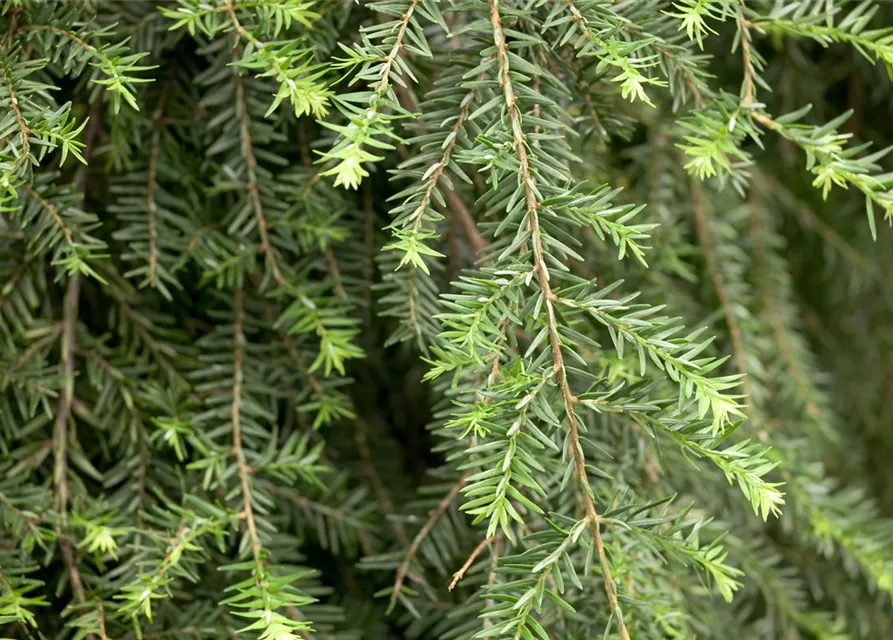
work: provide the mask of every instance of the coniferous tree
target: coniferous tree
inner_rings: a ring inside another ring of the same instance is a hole
[[[889,112],[893,87],[893,4],[842,0],[171,0],[4,0],[0,19],[0,637],[104,640],[137,638],[384,639],[780,638],[832,640],[893,637],[893,492],[887,468],[893,449],[893,294],[886,280],[893,206]]]

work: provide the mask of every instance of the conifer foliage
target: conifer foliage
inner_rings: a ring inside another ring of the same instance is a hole
[[[892,264],[893,178],[889,164],[893,5],[849,0],[170,0],[3,0],[0,20],[0,637],[111,640],[167,638],[537,640],[700,638],[832,639],[893,638],[893,487],[889,479],[893,316],[886,264]]]

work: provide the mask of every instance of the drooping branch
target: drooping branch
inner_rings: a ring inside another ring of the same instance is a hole
[[[270,242],[267,222],[261,200],[258,182],[256,157],[254,151],[254,146],[250,131],[250,118],[243,80],[240,72],[237,66],[234,71],[236,104],[239,121],[242,153],[245,164],[247,181],[246,185],[257,224],[261,241],[260,250],[264,256],[274,280],[278,285],[283,287],[287,286],[287,282],[279,267],[274,249]],[[234,61],[238,60],[238,49],[234,49]]]
[[[502,539],[503,535],[501,531],[491,536],[487,537],[481,540],[460,568],[453,574],[452,579],[448,586],[448,590],[452,591],[468,570],[482,551],[493,542]]]
[[[250,548],[256,563],[262,563],[262,546],[255,521],[252,503],[252,494],[250,482],[250,468],[245,458],[241,433],[241,416],[243,385],[244,334],[243,330],[244,314],[244,302],[241,288],[235,291],[234,306],[235,318],[233,328],[233,370],[232,399],[230,409],[230,419],[232,431],[232,452],[236,460],[242,497],[242,514],[248,531]]]
[[[80,272],[69,274],[63,305],[63,317],[61,323],[61,371],[62,385],[54,424],[53,439],[54,463],[53,482],[57,513],[59,518],[56,533],[74,598],[79,604],[87,599],[77,559],[71,543],[67,536],[69,502],[71,497],[68,484],[69,444],[69,421],[74,403],[75,363],[78,315],[80,304]],[[84,158],[89,162],[92,155],[95,138],[98,133],[99,124],[98,109],[93,108],[93,115],[86,133]],[[77,178],[77,187],[82,196],[86,195],[89,168],[84,166]],[[86,634],[87,640],[95,640],[94,634]]]
[[[150,285],[155,285],[157,276],[158,250],[157,205],[156,201],[158,162],[160,152],[161,130],[161,122],[168,93],[171,83],[167,83],[163,90],[151,119],[152,129],[150,144],[146,201],[148,230],[149,258],[147,280]]]
[[[612,574],[599,527],[599,518],[593,501],[580,440],[574,406],[576,399],[570,388],[564,363],[558,322],[554,307],[557,297],[552,290],[548,270],[543,252],[542,234],[538,217],[539,204],[533,176],[530,168],[524,133],[511,78],[507,45],[503,32],[497,0],[490,0],[490,18],[499,71],[499,82],[503,92],[506,112],[511,125],[513,147],[520,166],[519,180],[523,189],[527,212],[527,223],[533,247],[533,259],[537,282],[542,294],[548,328],[553,367],[560,389],[569,435],[570,452],[583,493],[587,518],[601,565],[605,588],[618,631],[623,640],[629,640],[629,635],[617,597]]]

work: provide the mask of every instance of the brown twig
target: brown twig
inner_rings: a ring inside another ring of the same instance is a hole
[[[375,215],[373,199],[373,193],[370,181],[364,181],[363,216],[364,214],[364,244],[366,252],[365,271],[365,279],[367,283],[365,292],[366,296],[367,312],[372,313],[372,283],[374,279],[374,271],[375,267],[374,260],[375,256],[374,235],[374,223]]]
[[[511,125],[514,149],[519,162],[519,180],[524,191],[527,213],[527,220],[533,246],[533,257],[538,285],[542,292],[552,354],[553,367],[559,386],[565,410],[565,417],[569,431],[569,448],[575,464],[576,473],[582,486],[586,510],[586,514],[602,569],[604,585],[615,622],[622,640],[629,640],[629,633],[625,624],[616,594],[612,575],[599,528],[599,520],[592,497],[574,411],[576,399],[569,386],[566,373],[554,305],[558,300],[551,288],[548,271],[543,252],[542,240],[538,217],[539,206],[533,177],[530,170],[528,156],[516,98],[511,81],[507,44],[503,33],[497,0],[490,0],[490,18],[499,71],[499,80],[504,96],[506,109]]]
[[[98,612],[97,610],[100,640],[109,640],[106,631],[106,623],[103,603],[101,599],[98,599],[97,602]]]
[[[373,542],[370,536],[365,523],[341,509],[310,500],[293,489],[284,488],[276,485],[270,485],[269,491],[295,503],[306,509],[320,514],[354,529],[361,548],[365,555],[371,555],[373,551]]]
[[[702,95],[688,71],[681,67],[676,57],[665,46],[655,43],[654,46],[665,58],[671,59],[674,67],[681,71],[684,82],[695,99],[696,104],[699,108],[703,108],[706,104]],[[573,19],[578,25],[584,38],[595,43],[599,48],[605,48],[609,45],[593,34],[589,27],[586,19],[580,12],[572,0],[565,0]]]
[[[249,538],[249,544],[255,564],[253,575],[257,587],[264,588],[259,581],[261,570],[264,566],[263,547],[259,536],[251,500],[250,476],[252,471],[245,458],[241,435],[241,398],[244,380],[242,368],[244,353],[244,337],[243,333],[244,311],[244,301],[241,289],[235,289],[235,319],[233,329],[234,347],[233,386],[230,413],[233,441],[232,453],[236,458],[243,501],[243,507],[240,517],[245,520]],[[284,607],[287,615],[294,620],[303,620],[303,617],[295,607],[288,605]],[[307,630],[298,631],[305,637],[309,637]]]
[[[414,538],[404,558],[396,572],[396,577],[391,596],[388,611],[394,608],[409,570],[411,561],[418,551],[420,546],[436,522],[443,514],[464,485],[467,479],[471,474],[470,470],[465,472],[449,490],[437,506],[430,514],[428,518]]]
[[[241,433],[241,409],[243,382],[244,337],[243,332],[244,310],[244,301],[241,289],[236,289],[234,306],[235,312],[235,319],[233,327],[233,371],[232,400],[230,410],[230,417],[233,441],[232,452],[236,459],[243,501],[242,513],[248,530],[250,547],[256,563],[260,563],[262,559],[262,547],[256,525],[251,499],[250,476],[251,472],[244,455]]]
[[[837,250],[843,258],[850,262],[858,269],[866,274],[870,274],[875,270],[876,266],[845,240],[827,223],[818,216],[807,203],[800,200],[775,178],[755,171],[755,175],[767,190],[772,190],[778,199],[786,204],[800,220],[802,225],[818,233],[822,239]]]
[[[468,242],[477,257],[487,248],[488,243],[483,237],[478,229],[473,217],[462,199],[454,190],[447,188],[442,188],[441,192],[446,203],[447,212],[458,221]]]
[[[18,25],[18,21],[22,8],[20,7],[14,7],[11,12],[11,17],[7,31],[0,46],[3,52],[8,52],[13,36]]]
[[[347,295],[343,285],[341,273],[335,257],[333,248],[331,243],[327,243],[325,252],[328,268],[335,280],[335,291],[338,296],[342,298],[347,298]]]
[[[750,24],[745,17],[740,3],[737,8],[737,20],[739,24],[742,55],[743,71],[744,77],[743,84],[742,103],[746,106],[751,104],[754,98],[754,86],[750,36],[749,27]]]
[[[27,259],[19,262],[19,263],[9,280],[3,287],[3,289],[7,289],[11,294],[18,282],[23,276],[27,268],[31,264],[31,259]],[[9,294],[4,295],[0,294],[0,311],[9,299]]]
[[[472,89],[462,100],[457,120],[446,138],[450,140],[439,161],[436,181],[432,175],[420,206],[413,212],[414,222],[421,219],[421,214],[428,202],[432,201],[433,186],[438,184],[446,206],[442,206],[433,198],[435,206],[451,218],[458,219],[466,238],[475,254],[479,255],[489,244],[483,239],[470,212],[461,197],[449,185],[445,179],[451,176],[447,170],[449,158],[458,140],[458,135],[472,105],[476,90]],[[395,90],[403,107],[410,111],[416,111],[417,107],[409,92],[402,87],[396,85]],[[399,149],[402,157],[408,157],[409,151],[402,145]]]
[[[68,423],[74,401],[75,357],[80,288],[80,273],[74,272],[69,277],[63,304],[63,313],[61,339],[61,372],[62,382],[53,434],[54,464],[53,480],[59,523],[56,531],[60,549],[69,577],[73,596],[77,602],[84,602],[86,598],[77,560],[70,540],[62,534],[68,523],[68,504],[70,497],[67,477],[68,471]],[[89,162],[98,128],[99,117],[94,115],[86,132],[84,158]],[[88,169],[84,167],[77,181],[78,190],[84,195],[87,185]],[[87,634],[86,639],[95,640],[94,634]]]
[[[448,590],[452,591],[458,582],[462,579],[477,557],[490,543],[501,539],[503,535],[501,531],[496,534],[485,538],[478,544],[458,571],[454,573],[451,581],[448,586]]]
[[[447,144],[442,149],[440,159],[432,166],[436,167],[426,180],[427,184],[422,198],[409,218],[412,222],[411,229],[417,232],[421,226],[424,214],[432,199],[433,193],[450,161],[450,157],[458,141],[460,131],[467,117],[474,100],[475,92],[473,88],[462,100],[457,118],[446,137]],[[451,191],[447,188],[442,191]]]
[[[390,78],[390,74],[399,53],[403,46],[403,39],[408,28],[409,22],[417,4],[421,0],[412,0],[404,13],[401,17],[401,23],[394,42],[389,52],[384,60],[384,64],[380,73],[381,78],[375,90],[376,98],[380,98],[388,88]]]
[[[67,244],[73,245],[73,232],[65,224],[58,210],[34,188],[24,183],[20,188],[24,191],[40,204],[50,215],[63,234]]]
[[[253,143],[250,133],[250,122],[247,103],[245,96],[242,77],[238,67],[234,65],[234,73],[236,89],[236,101],[239,120],[242,156],[245,162],[247,176],[248,180],[246,185],[257,224],[261,241],[260,250],[264,255],[275,282],[280,286],[286,286],[287,283],[279,268],[274,250],[270,242],[267,223],[262,206],[257,179],[257,163],[253,147]],[[230,9],[231,20],[238,25],[234,10]],[[234,59],[238,59],[238,47],[233,48]]]
[[[37,353],[40,349],[50,343],[54,342],[62,334],[63,328],[63,323],[56,323],[51,332],[42,338],[36,341],[32,344],[13,362],[12,369],[16,369],[31,360]]]
[[[491,552],[490,563],[487,582],[488,587],[492,587],[496,582],[498,563],[501,554],[499,549],[500,545],[500,541],[495,541]],[[488,616],[483,618],[483,629],[489,628],[493,623],[491,618]],[[485,599],[485,609],[494,606],[495,601],[491,599]]]
[[[23,115],[19,106],[14,84],[8,68],[4,66],[3,71],[5,84],[10,95],[10,106],[14,115],[19,132],[21,143],[21,149],[10,173],[15,173],[21,166],[29,161],[30,151],[30,142],[29,138],[31,131],[25,122]]]
[[[71,31],[50,25],[29,24],[22,27],[23,30],[30,31],[44,31],[54,33],[65,36],[87,51],[93,53],[97,52],[97,49],[86,41],[81,38],[75,33]]]
[[[394,507],[388,495],[384,484],[374,466],[373,457],[369,448],[364,426],[355,407],[351,405],[351,410],[357,417],[354,422],[354,438],[364,464],[364,468],[378,499],[386,513],[390,514],[394,512]],[[326,392],[324,387],[309,370],[294,343],[285,333],[281,331],[281,337],[293,362],[299,367],[310,385],[313,392],[318,398],[322,398]],[[405,529],[402,524],[392,521],[392,527],[401,544],[407,544],[408,538]]]
[[[448,283],[454,281],[457,270],[457,261],[459,250],[459,246],[457,242],[457,223],[455,217],[451,216],[446,216],[447,226],[447,259],[446,278]]]
[[[297,135],[298,133],[298,141],[302,165],[307,168],[312,168],[312,160],[305,121],[302,119],[298,124]]]

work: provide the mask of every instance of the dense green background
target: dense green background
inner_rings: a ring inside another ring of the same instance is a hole
[[[890,480],[893,341],[889,158],[870,155],[891,143],[892,4],[883,2],[680,0],[571,1],[181,2],[4,2],[0,26],[0,636],[14,638],[231,638],[238,632],[268,640],[351,638],[887,638],[893,636],[893,488]],[[811,104],[797,122],[780,118]],[[462,508],[485,511],[476,525]],[[714,335],[698,355],[682,356]],[[507,83],[518,103],[507,109]]]

